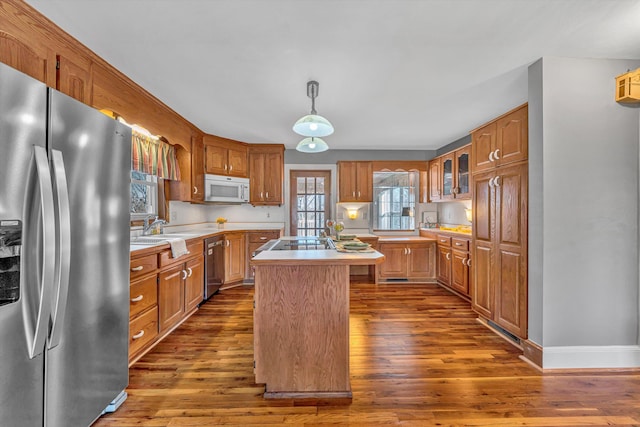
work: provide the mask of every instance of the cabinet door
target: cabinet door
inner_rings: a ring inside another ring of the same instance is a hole
[[[339,202],[353,202],[357,201],[357,195],[356,191],[357,181],[357,169],[356,162],[338,162]]]
[[[470,169],[470,158],[471,146],[469,145],[454,152],[454,158],[455,162],[454,166],[455,176],[455,199],[467,199],[471,198],[470,183],[470,178],[471,174]]]
[[[158,295],[159,317],[159,326],[160,332],[166,331],[180,321],[184,315],[184,279],[187,273],[184,269],[184,264],[180,264],[172,268],[166,270],[159,273]]]
[[[284,164],[283,153],[279,151],[280,152],[266,153],[264,162],[265,166],[264,173],[264,201],[271,205],[282,205],[284,201],[283,198],[283,166]]]
[[[244,235],[240,233],[225,235],[226,242],[225,253],[225,283],[236,282],[234,281],[242,280],[244,276],[245,258],[245,242]]]
[[[379,246],[379,251],[386,256],[384,262],[377,267],[379,277],[384,278],[407,278],[407,248],[405,244],[399,243],[381,243]]]
[[[227,172],[229,175],[241,177],[248,177],[248,153],[246,147],[240,147],[237,149],[229,148],[227,151]]]
[[[37,52],[31,47],[12,35],[0,30],[0,62],[4,63],[52,87],[55,87],[55,57],[51,52],[47,51]]]
[[[455,186],[454,179],[455,175],[454,164],[454,153],[450,153],[441,157],[441,177],[442,199],[447,200],[452,200],[455,196],[454,192]]]
[[[497,121],[497,135],[495,156],[497,166],[500,166],[528,159],[528,106],[526,105]]]
[[[264,200],[265,155],[262,153],[251,153],[249,157],[250,181],[250,203],[255,205],[263,204]]]
[[[496,204],[494,188],[490,185],[495,176],[494,172],[489,172],[474,176],[472,205],[473,219],[473,241],[471,255],[473,259],[471,276],[472,280],[471,292],[473,309],[480,314],[489,319],[493,319],[494,306],[493,277],[494,248],[493,237],[495,233],[495,214]]]
[[[202,202],[204,201],[204,147],[201,135],[196,137],[192,137],[191,145],[192,149],[191,158],[191,182],[192,186],[191,191],[191,198],[193,201]]]
[[[438,245],[437,248],[437,280],[447,286],[450,286],[451,276],[451,248],[449,247]]]
[[[227,157],[227,150],[226,148],[210,145],[205,145],[205,172],[209,174],[213,174],[226,175],[228,170]]]
[[[92,87],[91,74],[91,64],[88,59],[84,65],[77,64],[58,54],[57,59],[58,64],[57,75],[57,84],[56,89],[74,98],[79,101],[88,105],[92,105],[91,92]]]
[[[495,236],[496,258],[495,290],[496,294],[495,321],[505,329],[521,338],[527,338],[527,195],[527,165],[518,165],[499,169],[494,180],[494,190],[496,194],[496,231]]]
[[[186,262],[187,277],[185,281],[185,310],[187,313],[195,308],[204,300],[204,257],[199,257]]]
[[[430,243],[428,244],[412,244],[407,246],[408,250],[408,254],[407,277],[434,278],[436,277],[436,270],[434,261],[435,257],[434,250],[435,252],[435,244]]]
[[[429,162],[429,201],[433,202],[441,200],[440,174],[440,158],[434,159]]]
[[[490,154],[495,150],[497,129],[495,121],[479,129],[472,133],[471,167],[473,173],[494,169],[495,163],[490,160]]]
[[[373,182],[373,167],[371,162],[356,162],[356,189],[355,187],[356,195],[356,200],[360,202],[371,202],[373,199]]]
[[[469,267],[467,266],[468,252],[462,251],[452,250],[451,255],[451,287],[457,291],[464,295],[469,296]]]

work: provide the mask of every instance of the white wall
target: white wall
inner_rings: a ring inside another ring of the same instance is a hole
[[[545,58],[531,67],[530,108],[532,115],[530,122],[531,156],[529,160],[530,180],[530,285],[530,315],[532,338],[544,347],[544,367],[588,367],[629,365],[640,366],[640,353],[638,349],[638,168],[639,114],[637,109],[622,106],[614,102],[614,76],[640,66],[640,61],[557,58]]]

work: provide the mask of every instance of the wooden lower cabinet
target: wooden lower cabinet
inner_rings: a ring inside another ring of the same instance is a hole
[[[189,253],[178,258],[172,258],[170,249],[142,256],[132,256],[130,272],[130,320],[129,343],[129,364],[131,365],[195,311],[203,299],[204,281],[204,265],[203,240],[197,240],[186,244]]]
[[[246,268],[245,263],[245,255],[246,251],[245,242],[245,232],[235,232],[224,235],[225,243],[224,253],[225,263],[225,277],[223,286],[242,281],[244,277]]]
[[[436,277],[435,258],[435,242],[404,242],[400,243],[396,242],[380,242],[378,245],[378,251],[385,255],[385,259],[383,263],[376,267],[376,282],[394,280],[403,280],[417,282],[434,282]]]
[[[273,230],[251,231],[247,232],[245,236],[247,244],[247,248],[245,260],[245,272],[244,283],[254,283],[255,279],[255,273],[250,264],[251,259],[255,250],[269,241],[275,239],[279,239],[281,235],[281,230],[277,230]]]

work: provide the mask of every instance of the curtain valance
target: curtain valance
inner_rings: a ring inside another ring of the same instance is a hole
[[[178,165],[176,154],[175,147],[161,140],[155,139],[132,129],[132,170],[154,175],[156,175],[160,178],[175,180],[180,180],[180,171]]]

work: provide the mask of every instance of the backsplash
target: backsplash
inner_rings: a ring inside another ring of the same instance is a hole
[[[170,218],[169,222],[171,226],[192,224],[208,222],[215,222],[216,218],[221,217],[225,217],[230,222],[285,222],[286,211],[283,206],[278,207],[262,206],[255,207],[249,204],[233,205],[225,205],[211,204],[207,205],[193,204],[187,202],[169,201],[169,208]]]
[[[465,209],[471,209],[471,200],[460,200],[462,201],[443,202],[437,203],[438,207],[438,220],[440,224],[463,225],[471,225],[471,222],[467,220]]]

